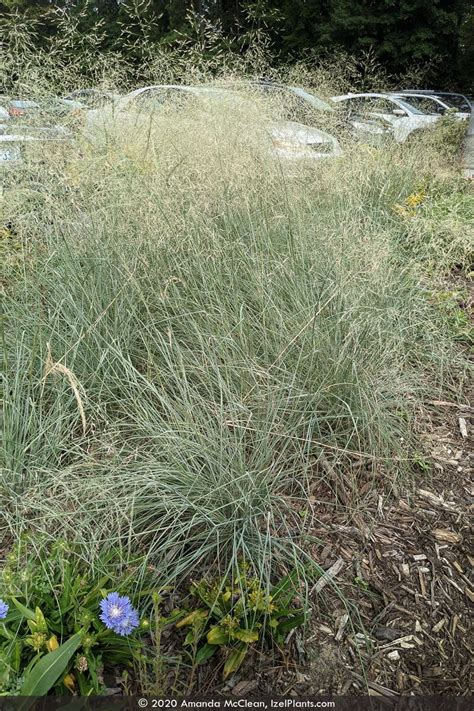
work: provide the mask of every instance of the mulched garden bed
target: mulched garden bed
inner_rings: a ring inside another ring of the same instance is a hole
[[[426,450],[431,455],[431,473],[420,471],[416,487],[409,493],[398,494],[387,500],[371,486],[359,509],[365,514],[330,513],[317,515],[321,525],[310,532],[325,543],[314,547],[314,557],[328,573],[326,580],[320,580],[312,594],[313,612],[310,631],[305,640],[295,631],[283,661],[276,665],[262,655],[255,655],[229,683],[219,685],[217,674],[203,675],[201,680],[208,691],[244,696],[268,692],[297,696],[320,694],[365,694],[392,697],[409,694],[430,695],[461,695],[469,693],[473,640],[470,622],[474,592],[471,573],[474,562],[470,524],[473,506],[471,433],[474,416],[474,407],[443,401],[432,401],[423,414]],[[334,580],[340,592],[354,604],[349,611],[328,578]]]

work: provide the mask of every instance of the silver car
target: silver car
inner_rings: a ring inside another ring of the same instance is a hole
[[[457,108],[448,104],[439,97],[434,95],[432,96],[426,94],[408,93],[399,94],[394,92],[389,95],[401,99],[406,102],[415,107],[426,114],[435,115],[444,115],[449,114],[460,120],[465,120],[470,118],[470,112],[457,110]]]
[[[236,105],[241,105],[245,100],[238,92],[224,88],[183,86],[179,85],[155,85],[138,89],[124,96],[111,105],[88,112],[86,126],[87,135],[91,136],[97,129],[106,131],[110,126],[120,121],[138,129],[153,112],[159,112],[169,106],[176,108],[185,107],[196,100],[204,106],[207,101],[216,102],[232,101]],[[338,142],[332,135],[313,127],[290,121],[269,121],[268,125],[271,139],[270,155],[286,160],[314,160],[331,157],[339,156],[342,152]]]
[[[394,140],[400,143],[406,142],[407,138],[415,133],[429,128],[440,119],[440,115],[427,115],[410,103],[408,99],[403,99],[389,94],[375,93],[362,93],[360,94],[350,94],[332,97],[333,101],[346,107],[351,120],[355,126],[359,125],[363,129],[364,120],[374,120],[382,121],[391,126]]]

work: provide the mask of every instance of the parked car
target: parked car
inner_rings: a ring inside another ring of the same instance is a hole
[[[461,112],[470,112],[472,108],[472,103],[469,97],[459,93],[433,90],[422,90],[412,89],[410,90],[402,90],[395,92],[397,95],[414,94],[423,94],[437,97],[443,100],[445,103]]]
[[[449,113],[460,120],[464,120],[470,118],[470,112],[464,112],[458,111],[456,107],[450,105],[437,96],[431,96],[426,94],[408,93],[401,94],[395,93],[391,93],[390,95],[400,98],[424,113],[436,115],[437,114],[444,115]]]
[[[229,89],[212,87],[196,87],[176,85],[158,85],[141,88],[131,92],[113,104],[103,108],[89,111],[87,117],[87,132],[89,136],[95,131],[102,129],[106,131],[113,122],[127,123],[131,127],[136,128],[145,123],[154,112],[160,112],[170,107],[175,110],[190,106],[195,101],[200,106],[206,106],[206,102],[232,102],[237,106],[242,106],[243,98],[238,92]],[[288,159],[317,159],[337,156],[342,153],[338,141],[331,135],[316,128],[302,124],[296,121],[280,120],[269,120],[269,127],[272,144],[270,151],[273,156]]]
[[[267,79],[255,81],[233,83],[233,88],[239,92],[256,93],[265,100],[269,100],[270,110],[277,114],[284,120],[291,120],[320,129],[335,136],[340,143],[352,142],[356,138],[360,139],[362,134],[354,131],[354,127],[347,119],[346,111],[341,110],[330,101],[326,100],[306,89],[299,87],[280,84]],[[378,142],[378,139],[391,132],[391,128],[380,121],[371,120],[367,125],[366,140],[371,143]]]
[[[10,100],[6,107],[10,117],[16,119],[21,118],[25,118],[29,120],[35,120],[39,118],[41,122],[49,122],[67,116],[72,112],[80,110],[84,108],[82,104],[76,101],[56,98],[52,97],[41,100]]]
[[[386,94],[378,93],[364,93],[360,94],[350,94],[332,97],[334,102],[343,104],[348,112],[349,118],[354,126],[359,126],[359,130],[365,131],[364,123],[368,120],[380,120],[391,125],[395,141],[401,143],[414,134],[430,127],[439,120],[440,115],[429,115],[422,112],[406,100]]]
[[[57,142],[63,142],[71,139],[71,134],[66,128],[59,126],[52,127],[16,126],[12,121],[8,124],[0,125],[0,167],[10,167],[22,162],[24,158],[24,154],[30,144],[34,143]]]
[[[257,92],[262,96],[269,98],[273,97],[281,103],[282,108],[286,113],[287,119],[296,119],[301,123],[310,122],[324,114],[329,115],[333,115],[337,112],[336,108],[328,102],[311,92],[299,87],[285,85],[267,80],[261,80],[257,81],[252,81],[247,84],[240,83],[236,85],[236,89],[248,88]]]
[[[70,101],[79,102],[84,108],[88,110],[102,107],[117,101],[122,97],[118,94],[101,89],[88,88],[75,90],[63,97],[63,101]]]

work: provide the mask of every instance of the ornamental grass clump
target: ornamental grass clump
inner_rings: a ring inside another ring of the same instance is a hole
[[[278,573],[314,561],[314,531],[321,511],[359,507],[361,492],[373,488],[388,495],[399,478],[409,476],[415,441],[414,415],[427,392],[431,397],[449,382],[450,343],[420,285],[418,265],[399,248],[407,227],[391,208],[418,189],[427,158],[394,145],[382,150],[354,144],[342,157],[301,164],[275,159],[268,130],[252,131],[256,117],[221,106],[207,113],[189,108],[170,110],[149,121],[145,132],[129,124],[108,126],[99,142],[81,134],[50,154],[45,147],[40,165],[28,160],[8,176],[2,206],[20,248],[20,264],[6,284],[4,343],[5,401],[4,472],[0,488],[4,528],[15,536],[26,519],[33,531],[75,538],[85,560],[96,566],[98,551],[114,549],[140,560],[136,586],[149,571],[163,586],[205,570],[222,576],[245,558],[268,589]],[[125,631],[137,621],[130,613]]]

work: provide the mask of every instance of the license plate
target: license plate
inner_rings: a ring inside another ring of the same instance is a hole
[[[16,146],[12,147],[6,148],[0,148],[0,163],[11,162],[17,162],[21,160],[21,155],[20,148]]]

